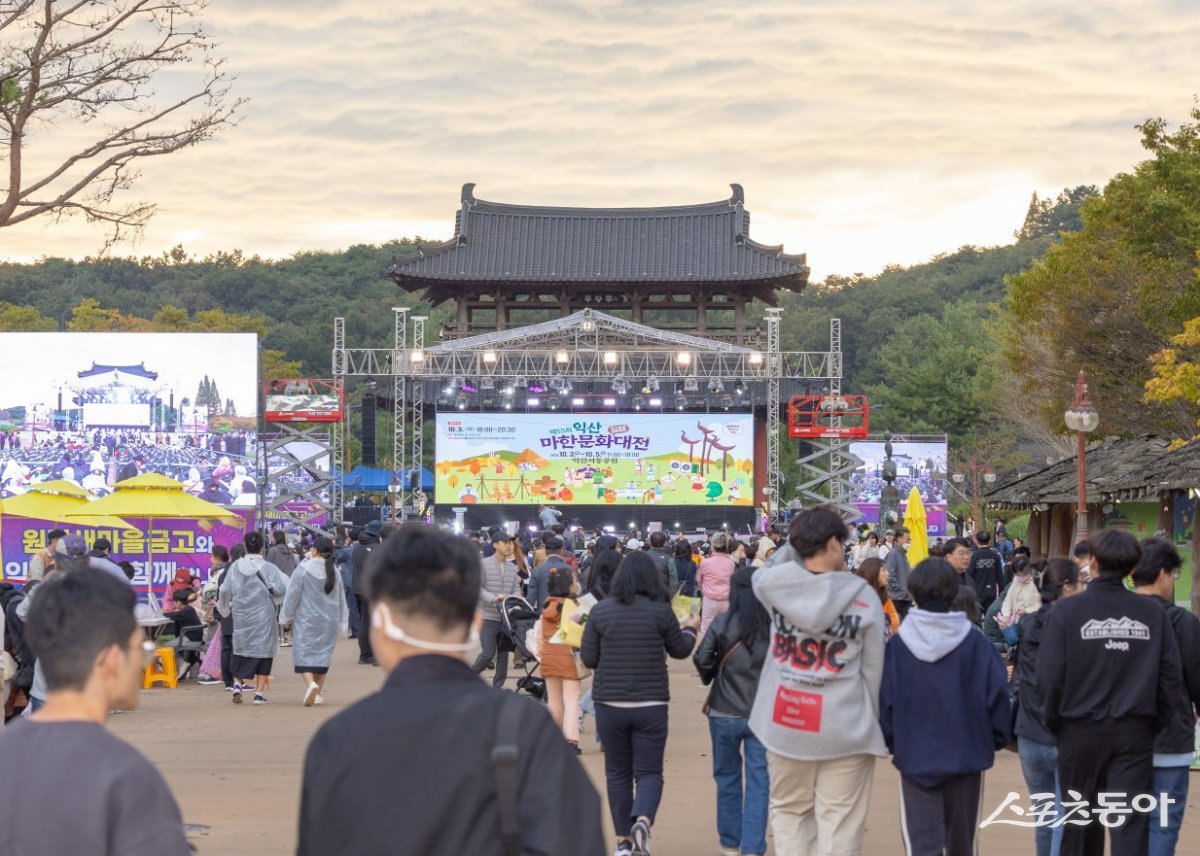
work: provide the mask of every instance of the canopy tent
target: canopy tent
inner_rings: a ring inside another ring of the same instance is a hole
[[[89,495],[80,487],[64,480],[56,480],[33,485],[23,494],[0,501],[0,515],[33,519],[80,526],[138,531],[137,527],[94,507],[101,500],[89,501]]]
[[[123,517],[144,518],[148,520],[147,535],[153,529],[154,521],[164,519],[185,519],[216,520],[241,526],[243,518],[234,512],[186,493],[182,484],[170,478],[153,473],[146,473],[115,484],[113,493],[92,503],[88,510]],[[153,592],[153,553],[147,550],[147,590]]]
[[[349,473],[336,473],[334,477],[339,480],[344,490],[353,491],[386,491],[393,482],[394,471],[369,467],[361,465],[354,468]],[[422,491],[432,492],[434,487],[434,477],[431,471],[422,467],[406,469],[400,473],[397,480],[400,486],[406,491],[410,489],[413,474],[419,470]]]
[[[913,486],[908,498],[904,516],[904,526],[910,531],[910,540],[907,556],[909,563],[913,566],[929,557],[927,516],[919,490]]]

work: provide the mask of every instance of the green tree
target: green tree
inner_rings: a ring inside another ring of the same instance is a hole
[[[45,316],[37,308],[30,306],[16,306],[0,301],[0,332],[50,332],[58,330],[58,326],[54,319]]]
[[[1060,233],[1078,231],[1083,228],[1081,209],[1082,205],[1087,199],[1098,195],[1099,191],[1095,186],[1083,185],[1061,191],[1056,199],[1039,199],[1038,194],[1034,192],[1022,227],[1013,233],[1018,241],[1027,241],[1045,237],[1056,238]]]

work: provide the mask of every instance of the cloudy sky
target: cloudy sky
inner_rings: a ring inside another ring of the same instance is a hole
[[[476,182],[476,196],[493,201],[604,206],[684,204],[727,198],[729,182],[744,184],[754,238],[808,254],[815,275],[876,271],[890,263],[910,264],[962,245],[1006,243],[1020,223],[1031,193],[1105,181],[1143,157],[1133,125],[1153,115],[1181,121],[1200,88],[1200,5],[1190,0],[1035,2],[896,0],[470,0],[215,0],[205,19],[249,103],[240,124],[214,142],[147,166],[128,199],[151,199],[162,209],[138,245],[117,247],[117,254],[155,254],[178,243],[195,254],[236,248],[272,257],[411,235],[448,237],[463,182]],[[103,231],[70,221],[0,230],[0,257],[83,256],[101,249]],[[44,155],[71,132],[61,126],[36,139]]]

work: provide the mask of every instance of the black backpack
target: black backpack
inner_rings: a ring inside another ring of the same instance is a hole
[[[18,607],[25,597],[24,593],[12,589],[0,595],[0,602],[5,614],[4,647],[13,657],[19,667],[13,678],[13,683],[27,693],[32,685],[34,677],[35,657],[25,637],[25,621],[16,615]]]

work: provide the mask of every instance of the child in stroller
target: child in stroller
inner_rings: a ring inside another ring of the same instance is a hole
[[[532,606],[523,598],[517,595],[511,595],[504,598],[500,605],[500,611],[503,637],[500,645],[516,652],[517,657],[524,660],[524,675],[517,679],[517,690],[526,692],[543,703],[546,699],[545,681],[538,674],[538,661],[526,643],[526,635],[538,625],[539,618]]]

